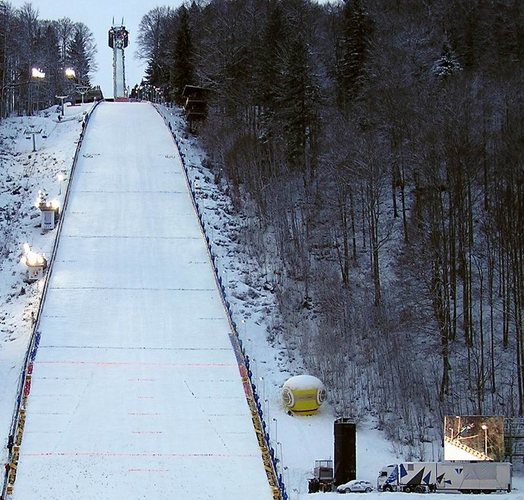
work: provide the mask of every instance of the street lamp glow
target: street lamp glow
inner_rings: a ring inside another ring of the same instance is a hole
[[[45,258],[41,255],[31,250],[29,245],[26,242],[23,247],[24,249],[24,254],[22,258],[22,263],[27,266],[32,267],[41,266],[45,264]]]
[[[76,78],[76,73],[74,69],[70,68],[66,68],[65,71],[65,76],[70,79],[72,79]]]
[[[44,79],[45,77],[45,72],[43,72],[38,68],[33,67],[32,70],[32,78],[40,79]]]

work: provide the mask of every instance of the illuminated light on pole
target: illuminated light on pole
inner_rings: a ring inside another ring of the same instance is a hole
[[[74,69],[70,68],[66,68],[65,71],[65,76],[69,79],[75,79],[76,77],[76,73]]]
[[[43,272],[47,267],[47,261],[44,256],[35,252],[31,250],[29,244],[25,243],[23,247],[24,249],[24,253],[20,261],[27,267],[26,276],[27,281],[30,282],[38,281],[39,279],[43,277]]]
[[[44,79],[46,74],[43,72],[38,68],[33,67],[32,70],[32,75],[31,73],[32,78],[39,79]]]
[[[40,84],[45,78],[46,74],[40,68],[34,67],[31,70],[31,80],[36,82],[36,106],[38,110],[40,108],[40,102],[41,95],[40,88]],[[30,95],[31,105],[31,112],[32,114],[35,98],[34,100],[32,84],[29,89]],[[32,150],[35,151],[35,149]]]
[[[41,213],[41,226],[42,230],[50,230],[54,229],[57,222],[58,222],[60,209],[60,205],[59,200],[55,199],[48,201],[45,194],[39,191],[39,195],[36,201],[35,206],[40,209]]]
[[[42,255],[32,251],[28,243],[23,244],[24,252],[22,259],[22,263],[28,266],[38,266],[43,265],[46,261],[45,257]]]

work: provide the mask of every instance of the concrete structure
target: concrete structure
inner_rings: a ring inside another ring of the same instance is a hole
[[[128,44],[128,40],[129,34],[125,27],[122,18],[122,24],[119,26],[115,26],[113,21],[113,25],[108,33],[108,44],[113,50],[113,81],[114,99],[116,100],[129,98],[125,79],[125,55],[124,51]]]

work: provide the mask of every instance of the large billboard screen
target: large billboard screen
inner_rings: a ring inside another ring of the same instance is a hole
[[[504,419],[500,416],[482,416],[474,415],[472,416],[444,416],[444,460],[466,460],[489,461],[504,461]]]

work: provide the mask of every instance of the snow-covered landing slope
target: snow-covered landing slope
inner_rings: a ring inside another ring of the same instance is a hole
[[[73,182],[50,284],[40,324],[41,340],[34,366],[26,422],[13,498],[18,500],[37,499],[219,499],[272,498],[244,394],[235,356],[229,340],[229,327],[215,283],[206,248],[168,128],[151,105],[143,103],[104,103],[97,108],[90,122]]]

